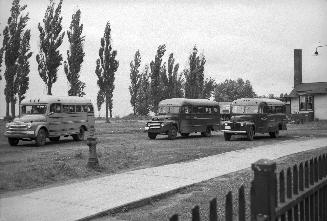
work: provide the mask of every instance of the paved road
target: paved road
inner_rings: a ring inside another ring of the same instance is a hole
[[[263,158],[268,159],[274,159],[295,153],[323,147],[327,147],[327,138],[320,138],[302,141],[285,141],[275,144],[246,149],[203,158],[193,161],[150,168],[97,178],[90,180],[41,190],[26,194],[13,197],[0,199],[0,220],[31,220],[35,221],[58,220],[77,220],[92,216],[98,213],[121,206],[183,187],[229,173],[250,167],[251,163]]]

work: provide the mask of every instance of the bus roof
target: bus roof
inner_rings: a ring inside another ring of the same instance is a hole
[[[276,99],[262,98],[242,98],[240,99],[234,100],[232,103],[232,105],[258,105],[262,103],[267,103],[265,104],[273,106],[276,105],[284,105],[285,103],[281,101]]]
[[[21,103],[22,104],[32,104],[56,103],[74,103],[83,104],[87,103],[92,104],[91,99],[86,98],[82,97],[74,96],[59,96],[45,95],[41,95],[43,96],[25,98]]]
[[[218,106],[218,102],[214,101],[211,101],[207,99],[196,99],[178,98],[170,98],[172,99],[167,99],[160,101],[159,105],[168,105],[175,106],[192,105],[197,105],[214,106]]]

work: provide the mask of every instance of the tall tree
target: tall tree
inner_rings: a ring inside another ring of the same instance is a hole
[[[188,98],[207,98],[210,93],[213,92],[207,89],[212,89],[212,84],[214,84],[213,80],[211,79],[206,79],[205,81],[204,74],[204,66],[206,62],[204,55],[198,55],[198,51],[196,47],[195,45],[193,49],[193,50],[189,57],[189,68],[184,70],[185,80],[185,97]]]
[[[85,95],[84,89],[85,87],[85,83],[79,80],[81,67],[85,54],[83,47],[83,43],[85,40],[85,36],[82,36],[83,24],[80,24],[81,12],[79,9],[72,15],[72,19],[69,30],[67,32],[68,40],[70,44],[70,50],[67,50],[67,61],[64,62],[64,70],[68,81],[70,85],[70,88],[68,92],[68,96],[79,96],[81,97]]]
[[[169,56],[168,61],[168,65],[167,69],[168,75],[168,80],[167,91],[166,93],[169,99],[170,98],[183,97],[183,87],[184,81],[183,76],[182,74],[178,74],[179,67],[179,63],[175,64],[175,59],[173,55],[173,53],[172,52]]]
[[[162,92],[161,94],[160,82],[161,74],[159,74],[163,71],[162,68],[162,58],[166,50],[166,47],[164,43],[163,45],[159,45],[157,52],[155,56],[155,60],[150,62],[151,76],[151,89],[152,107],[152,111],[156,113],[157,113],[158,107],[159,101],[160,103]]]
[[[26,5],[20,6],[20,0],[14,0],[12,4],[10,17],[8,19],[7,24],[3,32],[3,47],[5,59],[5,64],[6,68],[4,74],[6,82],[5,90],[4,91],[6,103],[6,117],[9,117],[9,105],[11,105],[11,114],[13,118],[15,114],[16,95],[17,91],[15,87],[18,81],[18,61],[22,48],[22,40],[26,34],[29,30],[24,31],[27,23],[29,19],[28,13],[23,15],[23,11],[26,9]]]
[[[136,112],[138,115],[142,115],[144,116],[148,115],[150,110],[151,104],[150,89],[151,91],[150,84],[149,68],[150,67],[146,66],[143,72],[140,77],[139,83],[136,100]]]
[[[15,84],[15,92],[18,96],[18,99],[19,105],[24,98],[25,98],[25,94],[29,87],[29,81],[30,65],[28,60],[29,60],[32,55],[32,52],[30,52],[30,39],[31,35],[30,34],[30,30],[27,30],[24,34],[23,38],[22,39],[21,46],[19,51],[20,55],[18,59],[17,77],[14,86]]]
[[[98,109],[100,103],[100,107],[101,105],[102,98],[106,105],[106,122],[109,122],[108,113],[108,109],[110,112],[110,118],[112,118],[113,98],[114,83],[115,77],[115,73],[119,66],[119,62],[116,60],[117,52],[116,50],[112,50],[111,41],[111,31],[110,24],[108,21],[104,31],[104,35],[101,39],[101,45],[99,51],[99,57],[96,62],[96,68],[95,72],[98,78],[97,83],[99,87],[98,98]]]
[[[141,62],[141,56],[139,50],[137,50],[134,57],[134,60],[130,62],[130,75],[131,85],[129,86],[129,90],[131,97],[130,102],[133,108],[133,112],[135,116],[136,114],[136,104],[137,94],[140,83],[141,78],[141,74],[139,73],[139,69]]]
[[[46,10],[43,22],[44,27],[43,28],[39,22],[38,27],[40,34],[40,45],[39,54],[37,54],[36,59],[38,66],[38,71],[40,76],[47,86],[47,95],[52,95],[52,88],[53,84],[57,81],[57,72],[58,68],[62,63],[62,56],[58,48],[60,47],[63,41],[64,36],[65,32],[62,32],[62,19],[61,12],[62,4],[63,0],[60,1],[56,8],[53,0],[51,0]]]
[[[215,86],[214,94],[215,100],[219,102],[228,101],[232,101],[241,98],[252,98],[256,96],[256,94],[253,90],[252,86],[249,80],[244,81],[243,79],[239,78],[236,80],[226,79],[224,82],[220,83]]]

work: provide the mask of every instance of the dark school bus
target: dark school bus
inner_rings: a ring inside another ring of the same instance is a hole
[[[226,141],[230,140],[232,135],[243,134],[247,136],[248,140],[253,140],[254,135],[260,133],[269,133],[270,137],[275,138],[279,136],[279,130],[287,130],[286,123],[287,123],[285,102],[280,101],[275,99],[259,98],[241,98],[243,99],[238,99],[232,102],[231,113],[231,119],[223,123],[221,132],[224,132],[224,137]]]
[[[158,114],[150,121],[146,123],[145,129],[148,133],[148,137],[151,139],[155,139],[158,134],[163,134],[168,135],[168,139],[175,139],[178,133],[185,137],[189,136],[190,133],[196,132],[200,132],[202,136],[206,137],[211,136],[211,131],[219,130],[220,120],[220,115],[219,106],[218,102],[212,101],[205,99],[197,99],[175,98],[170,99],[162,100],[159,104]]]

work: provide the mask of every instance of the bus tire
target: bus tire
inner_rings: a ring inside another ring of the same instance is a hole
[[[177,136],[177,128],[175,126],[171,126],[171,127],[168,132],[168,139],[171,140],[175,139]]]
[[[49,137],[49,140],[53,142],[58,142],[60,140],[60,136],[56,136],[58,137]]]
[[[208,127],[205,132],[203,132],[200,134],[204,137],[210,137],[211,135],[211,129]]]
[[[35,139],[35,142],[37,146],[41,146],[45,145],[46,141],[47,134],[45,129],[41,128],[38,132],[38,133]]]
[[[273,138],[277,138],[279,135],[279,131],[277,128],[277,130],[273,132],[269,132],[270,137]]]
[[[81,126],[78,134],[76,134],[72,135],[72,136],[75,142],[76,141],[83,141],[85,137],[85,129],[82,127]]]
[[[247,131],[247,138],[250,142],[251,141],[254,139],[254,131],[252,127],[249,127]]]
[[[187,137],[191,134],[189,133],[181,133],[181,136],[186,137]]]
[[[19,139],[17,138],[12,138],[8,137],[8,142],[10,145],[11,146],[17,146],[19,142]]]
[[[148,137],[153,140],[154,139],[156,139],[157,134],[155,133],[148,132]]]
[[[224,133],[224,137],[225,141],[230,141],[231,139],[232,134],[228,133]]]

